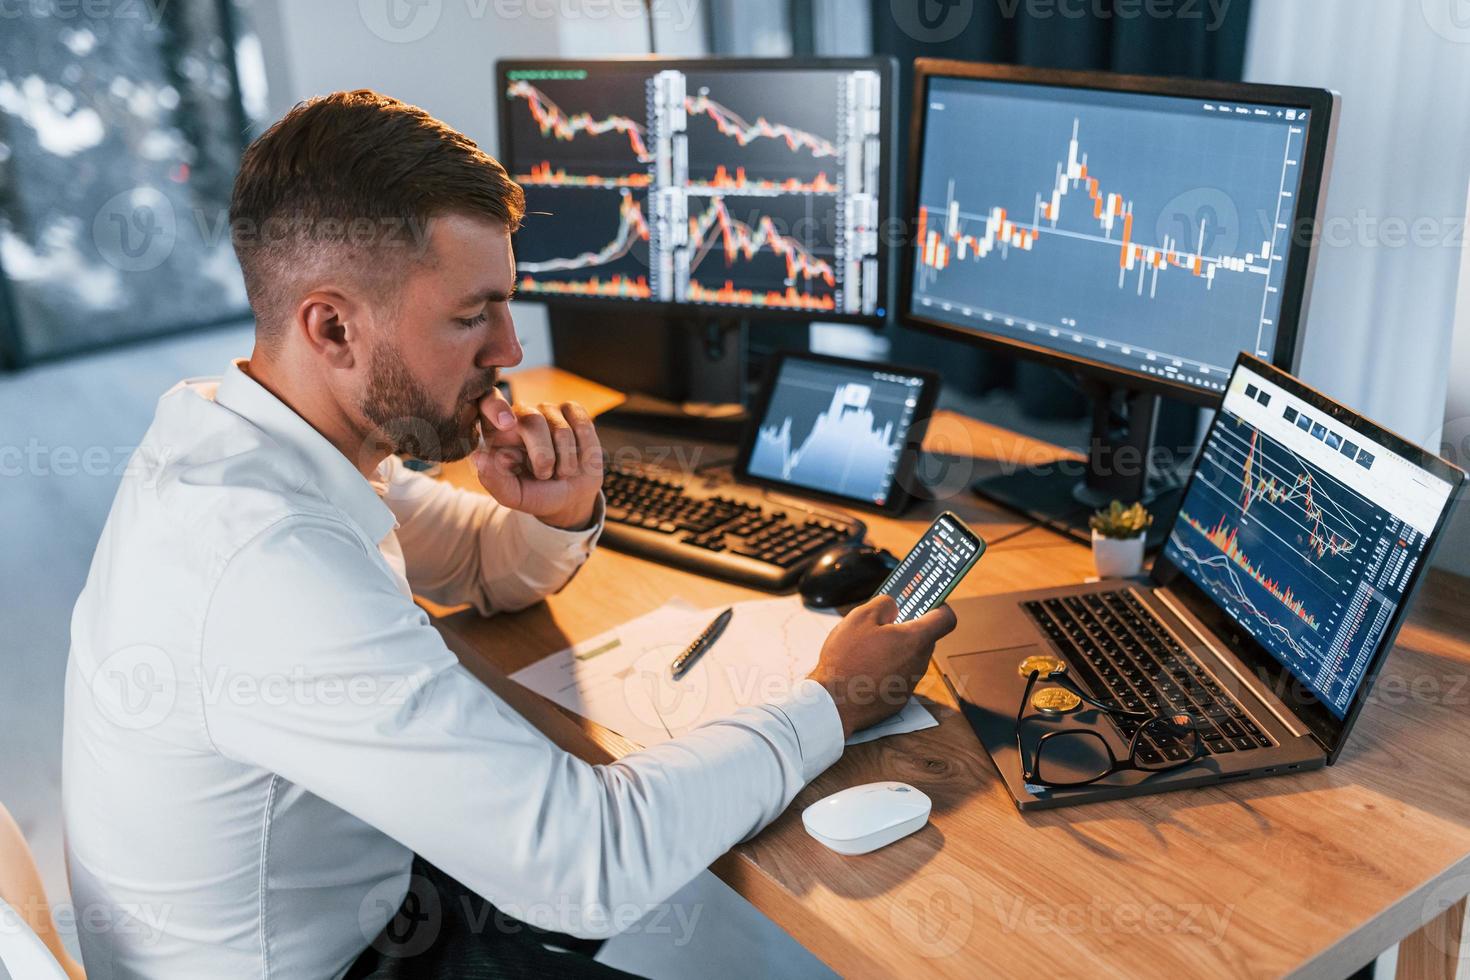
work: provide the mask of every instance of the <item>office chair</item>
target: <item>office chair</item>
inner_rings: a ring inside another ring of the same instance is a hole
[[[41,980],[85,980],[84,969],[65,950],[52,922],[49,905],[31,852],[20,829],[7,809],[0,804],[0,965],[11,977]]]

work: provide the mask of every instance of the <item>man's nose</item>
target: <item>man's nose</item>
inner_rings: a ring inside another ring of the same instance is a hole
[[[504,323],[497,327],[492,336],[491,342],[483,348],[477,362],[477,366],[511,368],[520,364],[524,356],[523,349],[510,318],[506,317]]]

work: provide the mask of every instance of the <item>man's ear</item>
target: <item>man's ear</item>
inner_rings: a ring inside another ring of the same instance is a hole
[[[353,367],[355,354],[361,345],[363,334],[362,312],[361,306],[338,290],[326,288],[312,291],[303,298],[297,308],[294,327],[315,353],[324,358],[327,364],[333,368],[344,369]]]

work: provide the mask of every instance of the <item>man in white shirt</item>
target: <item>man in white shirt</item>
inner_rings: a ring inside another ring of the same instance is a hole
[[[301,104],[246,151],[231,206],[232,231],[257,322],[255,351],[215,380],[184,382],[164,396],[114,504],[73,617],[66,695],[64,786],[69,868],[87,971],[92,978],[585,975],[606,969],[584,958],[547,952],[497,916],[476,935],[427,935],[384,956],[374,939],[405,902],[417,854],[434,888],[461,887],[483,904],[574,936],[603,937],[627,925],[779,814],[801,787],[839,757],[845,736],[895,712],[924,671],[936,639],[954,627],[949,609],[898,625],[890,599],[864,604],[835,628],[812,675],[783,700],[746,710],[609,766],[590,766],[558,749],[459,665],[411,596],[473,605],[484,614],[520,609],[563,587],[590,553],[601,526],[601,449],[589,415],[578,405],[509,406],[493,387],[497,370],[522,358],[507,305],[516,279],[509,236],[524,214],[521,189],[469,140],[416,109],[366,91]],[[452,461],[471,452],[488,496],[456,490],[407,470],[394,452]]]

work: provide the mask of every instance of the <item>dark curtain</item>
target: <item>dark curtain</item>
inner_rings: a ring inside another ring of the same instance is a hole
[[[1106,70],[1124,73],[1239,80],[1243,68],[1250,0],[960,0],[872,0],[874,51],[895,56],[900,63],[899,132],[908,133],[913,103],[913,59],[921,57],[938,57],[1063,69]],[[1062,416],[1081,407],[1068,386],[1057,383],[1050,369],[900,328],[894,335],[894,359],[929,364],[942,371],[947,384],[974,391],[1015,383],[1027,412],[1040,416]],[[1162,446],[1181,447],[1192,444],[1198,411],[1166,398],[1159,423],[1158,442]],[[906,159],[900,159],[900,187],[907,187]]]

